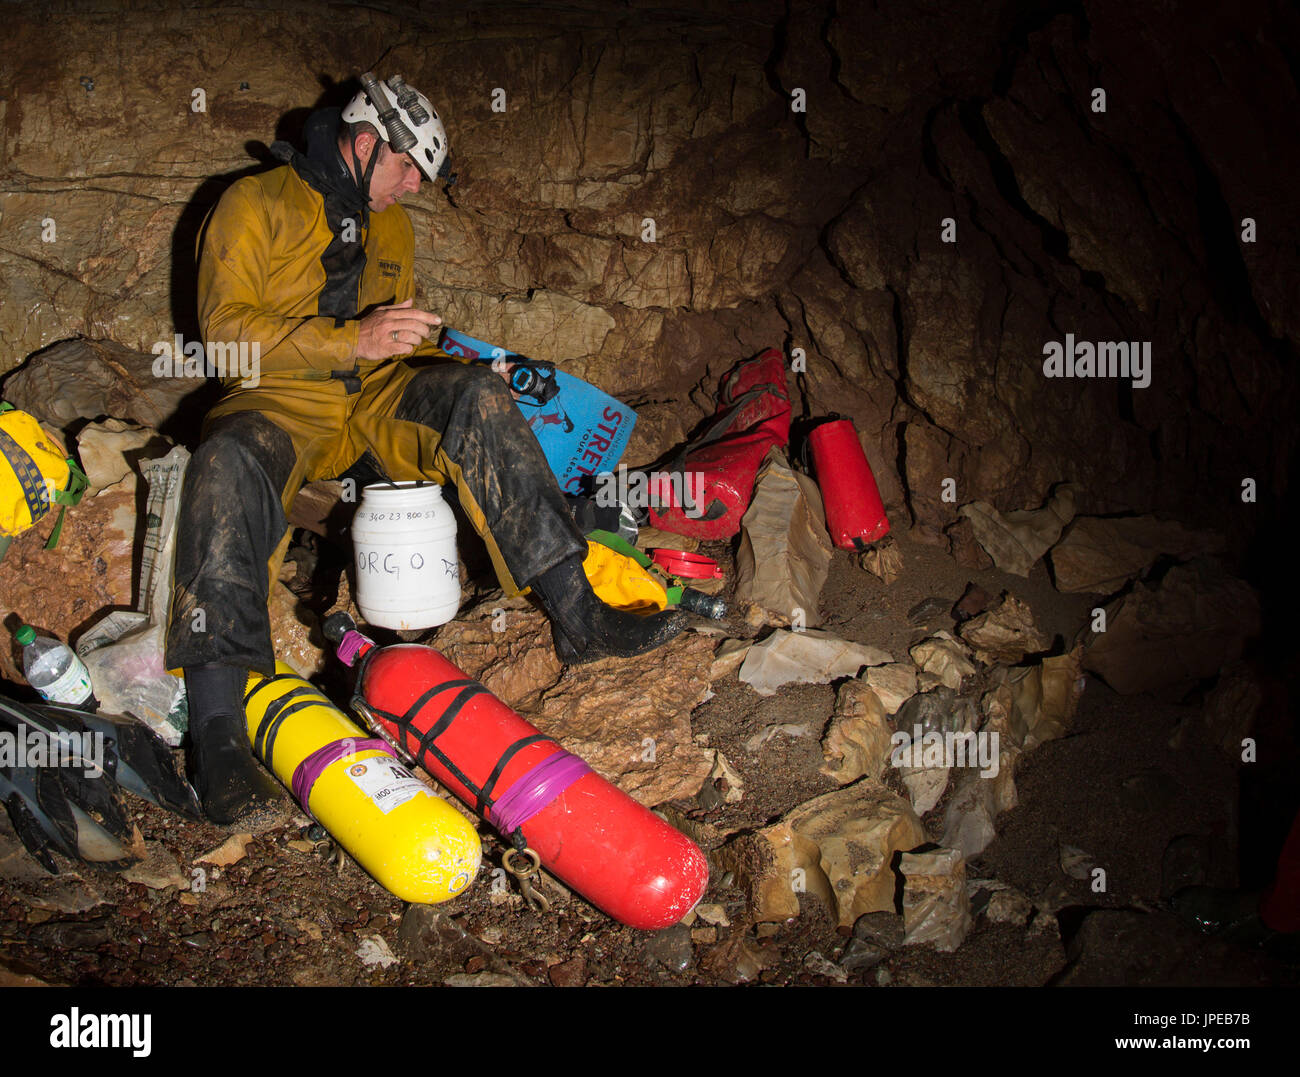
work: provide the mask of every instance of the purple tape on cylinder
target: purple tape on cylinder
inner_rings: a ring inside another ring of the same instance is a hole
[[[366,643],[370,642],[366,637],[356,630],[349,630],[344,635],[337,647],[336,653],[339,660],[349,667],[353,665],[360,650]]]
[[[370,749],[376,749],[390,756],[394,755],[389,745],[381,739],[375,738],[365,739],[345,738],[340,740],[328,743],[309,755],[295,768],[291,783],[292,793],[310,816],[309,797],[316,781],[326,768],[339,759]]]
[[[591,769],[582,759],[563,749],[547,757],[513,782],[488,810],[494,825],[504,834],[509,835],[554,801],[571,785]]]

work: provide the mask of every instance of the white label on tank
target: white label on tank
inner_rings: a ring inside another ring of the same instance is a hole
[[[347,766],[347,773],[356,785],[386,814],[420,794],[432,796],[431,790],[403,768],[386,757],[379,757],[353,763]]]

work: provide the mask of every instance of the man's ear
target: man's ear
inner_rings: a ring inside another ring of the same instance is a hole
[[[355,147],[357,156],[363,165],[368,163],[370,154],[374,151],[377,145],[382,146],[382,140],[378,136],[367,131],[363,131],[356,136]]]

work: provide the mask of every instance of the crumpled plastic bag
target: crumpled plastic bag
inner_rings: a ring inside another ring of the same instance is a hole
[[[819,599],[828,574],[833,549],[826,526],[824,508],[819,489],[811,478],[793,471],[779,447],[768,451],[756,481],[754,496],[742,520],[742,534],[736,557],[736,601],[751,603],[777,616],[779,623],[790,623],[797,608],[803,611],[803,626],[820,624]]]
[[[76,649],[88,669],[101,708],[105,713],[130,714],[147,723],[171,747],[179,746],[187,725],[187,701],[182,680],[166,671],[163,661],[180,493],[190,454],[183,446],[176,446],[164,457],[142,463],[140,470],[149,487],[143,540],[139,610],[112,612],[83,634]]]

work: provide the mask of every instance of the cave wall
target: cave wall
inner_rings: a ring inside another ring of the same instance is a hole
[[[1295,448],[1297,289],[1296,15],[1283,5],[1248,1],[1217,12],[1196,4],[969,4],[928,4],[384,5],[49,5],[40,13],[10,8],[0,78],[0,374],[47,344],[79,334],[144,349],[179,332],[194,338],[193,243],[204,214],[231,180],[266,157],[258,145],[294,133],[311,105],[340,102],[330,83],[375,65],[427,92],[447,124],[458,183],[404,199],[415,226],[421,300],[453,326],[571,368],[641,409],[633,456],[644,460],[671,446],[706,413],[719,374],[770,344],[806,351],[811,409],[855,418],[891,509],[911,511],[920,535],[938,540],[960,504],[981,497],[1004,509],[1039,505],[1053,482],[1078,482],[1081,512],[1156,511],[1242,529],[1241,478],[1256,478],[1262,503],[1280,505]],[[1068,333],[1083,341],[1151,341],[1152,384],[1043,378],[1043,345]],[[1257,221],[1255,242],[1240,240],[1245,217]],[[195,87],[206,93],[206,111],[192,111]],[[943,478],[956,480],[956,500],[943,499]]]

